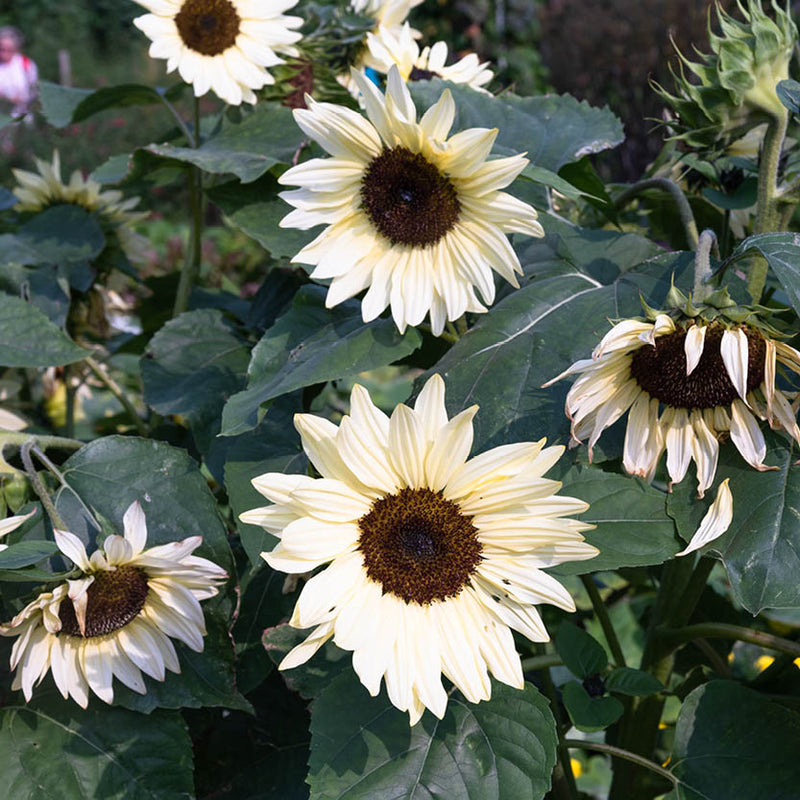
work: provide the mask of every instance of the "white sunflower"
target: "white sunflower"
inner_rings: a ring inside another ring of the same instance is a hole
[[[367,391],[357,384],[351,393],[351,411],[338,426],[314,415],[300,414],[294,418],[306,453],[322,478],[268,472],[252,480],[254,487],[275,505],[248,511],[240,518],[281,537],[275,549],[261,555],[275,569],[299,575],[327,565],[304,585],[289,623],[296,628],[313,628],[307,639],[284,657],[282,670],[302,664],[331,637],[337,646],[353,652],[353,668],[373,697],[384,679],[390,701],[417,722],[426,707],[441,719],[448,701],[440,674],[450,679],[471,703],[490,698],[490,672],[503,683],[522,689],[524,679],[511,630],[537,642],[549,639],[536,605],[546,602],[572,612],[575,603],[561,584],[543,569],[566,561],[590,559],[598,552],[580,534],[592,526],[565,516],[586,511],[587,502],[557,495],[562,483],[542,477],[563,453],[563,447],[544,447],[545,440],[504,445],[469,459],[476,405],[447,420],[443,380],[436,374],[426,384],[412,409],[400,404],[389,418],[374,406]]]
[[[386,97],[365,76],[352,72],[365,100],[367,119],[353,110],[307,98],[308,108],[293,111],[298,125],[333,157],[328,159],[315,158],[285,171],[279,182],[303,187],[279,195],[296,208],[281,221],[280,226],[307,229],[324,223],[327,227],[291,260],[314,266],[311,278],[332,279],[325,304],[330,308],[368,288],[361,305],[364,321],[374,320],[389,306],[399,331],[421,323],[429,312],[434,335],[440,335],[447,320],[456,320],[466,312],[487,311],[474,292],[477,287],[485,304],[492,304],[495,294],[493,269],[514,286],[521,271],[520,261],[504,234],[514,232],[543,237],[535,208],[502,191],[529,163],[523,154],[488,160],[498,129],[472,128],[447,137],[455,116],[455,104],[448,89],[419,121],[412,98],[396,67],[389,71]]]
[[[367,33],[367,45],[371,58],[371,66],[382,74],[388,73],[392,65],[396,65],[404,81],[415,80],[425,80],[437,77],[459,84],[465,84],[476,90],[488,93],[483,86],[492,80],[493,74],[487,67],[489,62],[481,63],[476,54],[469,54],[452,65],[446,65],[449,50],[445,42],[439,41],[431,47],[426,46],[422,51],[413,36],[409,24],[405,23],[398,33],[380,25],[376,32]]]
[[[114,238],[129,260],[135,262],[143,260],[147,241],[133,230],[134,225],[148,216],[147,212],[133,212],[139,201],[138,197],[124,198],[123,193],[117,190],[104,190],[100,184],[90,178],[84,178],[80,170],[75,170],[66,184],[62,179],[60,153],[55,149],[51,162],[39,158],[34,159],[38,172],[32,172],[19,169],[11,169],[18,184],[11,190],[18,200],[15,209],[21,212],[39,212],[49,207],[61,204],[72,204],[98,214],[106,234]]]
[[[764,465],[766,445],[758,420],[767,420],[773,428],[784,429],[800,444],[800,430],[788,397],[775,386],[777,363],[800,375],[800,352],[782,342],[771,339],[763,331],[748,325],[727,326],[719,322],[676,324],[669,315],[658,315],[653,323],[629,319],[617,323],[594,350],[592,358],[577,362],[544,386],[573,374],[581,374],[566,396],[566,410],[575,444],[588,437],[589,455],[602,432],[630,410],[624,444],[623,465],[628,472],[651,481],[663,451],[667,452],[666,464],[671,483],[679,482],[685,475],[691,460],[695,460],[699,497],[712,485],[716,471],[720,439],[729,436],[746,462],[760,471],[772,468]]]
[[[151,57],[167,59],[167,73],[177,68],[183,80],[193,85],[194,95],[200,97],[210,90],[229,104],[256,103],[254,91],[274,83],[274,77],[265,69],[285,62],[277,53],[293,56],[300,54],[292,45],[303,37],[295,30],[304,22],[300,17],[286,16],[284,12],[296,5],[297,0],[134,0],[152,13],[134,19],[134,24],[152,40],[149,52]]]
[[[199,602],[218,594],[217,584],[227,578],[227,573],[211,561],[190,555],[203,542],[200,536],[145,549],[147,534],[145,516],[137,501],[127,509],[123,519],[124,536],[108,535],[102,548],[88,557],[84,545],[77,536],[65,531],[55,530],[56,545],[83,575],[38,596],[10,622],[0,627],[0,635],[18,637],[11,652],[11,669],[17,669],[12,689],[22,689],[27,701],[35,687],[51,669],[55,683],[64,698],[71,696],[83,709],[88,705],[89,689],[107,704],[113,702],[113,677],[141,695],[147,692],[141,672],[163,682],[166,670],[181,672],[171,636],[199,653],[204,648],[205,621]]]

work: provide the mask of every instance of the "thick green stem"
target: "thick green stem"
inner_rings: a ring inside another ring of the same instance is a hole
[[[147,428],[144,422],[140,417],[135,407],[125,395],[122,390],[109,374],[104,371],[101,365],[96,362],[93,358],[89,357],[84,360],[92,372],[106,387],[111,393],[121,404],[130,417],[136,428],[140,436],[146,437],[148,433]]]
[[[1,431],[0,434],[0,449],[6,445],[21,447],[27,441],[32,440],[41,450],[54,449],[77,450],[84,446],[85,443],[75,439],[55,436],[39,435],[22,432]]]
[[[710,262],[712,250],[719,259],[719,248],[716,235],[712,230],[706,229],[701,233],[695,255],[695,261],[693,295],[693,301],[701,302],[713,291],[709,283],[712,273]]]
[[[697,225],[690,205],[686,196],[679,186],[670,179],[660,177],[643,180],[633,185],[621,193],[614,201],[615,207],[620,208],[627,204],[632,199],[648,189],[657,188],[668,192],[677,206],[688,244],[690,250],[696,250],[699,238]]]
[[[558,656],[554,654],[551,655],[548,654],[530,657],[526,659],[522,659],[521,664],[523,673],[531,672],[537,670],[543,670],[551,667],[564,665],[562,659]]]
[[[49,517],[54,528],[61,529],[65,528],[64,524],[53,503],[32,461],[30,453],[35,446],[35,440],[29,440],[23,444],[20,450],[20,454],[25,470],[26,474]]]
[[[581,580],[589,596],[595,615],[600,623],[612,654],[616,667],[622,667],[626,666],[625,658],[620,644],[612,623],[606,606],[601,597],[598,589],[591,576],[583,575]]]
[[[721,623],[700,623],[677,628],[659,628],[656,632],[657,637],[663,642],[675,647],[683,643],[702,638],[723,638],[751,643],[769,649],[788,654],[793,657],[800,657],[800,642],[793,641],[764,632],[739,626]]]
[[[788,122],[788,110],[782,109],[777,116],[770,118],[764,138],[759,165],[759,175],[757,213],[754,229],[756,233],[772,232],[779,229],[780,221],[779,194],[777,185],[780,158],[785,138]],[[766,281],[768,262],[761,256],[753,256],[748,271],[748,290],[754,303],[759,303]]]
[[[187,310],[192,287],[200,271],[202,252],[203,205],[202,184],[202,169],[192,165],[189,169],[189,178],[191,227],[186,256],[181,274],[172,316],[176,317]],[[200,122],[199,99],[194,97],[194,147],[200,146]]]
[[[565,739],[563,743],[567,748],[579,748],[607,754],[613,757],[620,758],[647,769],[670,781],[676,788],[679,783],[677,777],[663,767],[648,759],[642,757],[630,751],[607,744],[574,739]]]

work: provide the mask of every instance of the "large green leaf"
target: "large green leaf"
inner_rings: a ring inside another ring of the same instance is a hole
[[[219,418],[225,401],[244,386],[244,378],[250,358],[250,349],[245,341],[218,310],[207,309],[187,312],[172,320],[162,327],[151,340],[141,361],[141,371],[144,387],[144,400],[160,414],[179,414],[185,416],[192,427],[201,449],[206,450],[211,436],[219,432]]]
[[[765,608],[799,608],[800,603],[800,472],[793,465],[798,458],[797,447],[782,435],[765,431],[767,446],[766,464],[779,469],[758,473],[744,461],[731,443],[721,446],[717,474],[717,481],[729,478],[733,501],[733,520],[727,532],[702,550],[719,554],[724,562],[736,599],[754,615]],[[676,486],[668,502],[668,510],[675,520],[680,534],[687,542],[691,539],[715,494],[709,492],[703,501],[696,498],[694,481],[687,479]]]
[[[567,668],[577,677],[582,679],[603,671],[609,662],[603,646],[588,633],[570,622],[564,621],[558,627],[555,639],[555,646],[558,653]]]
[[[177,712],[158,711],[146,716],[123,709],[105,706],[95,699],[87,711],[53,694],[46,697],[36,697],[30,705],[6,705],[0,712],[0,763],[5,795],[14,800],[84,800],[89,797],[111,800],[185,800],[193,795],[192,762],[192,746],[185,723]]]
[[[219,516],[217,505],[197,464],[185,451],[160,442],[132,437],[112,436],[95,440],[74,454],[62,467],[66,481],[80,495],[81,499],[110,521],[118,532],[122,532],[122,518],[129,505],[139,499],[146,517],[149,547],[198,535],[203,537],[203,545],[194,553],[210,559],[232,573],[232,562],[225,529]],[[89,526],[74,501],[72,493],[62,488],[56,495],[57,507],[69,529],[85,541],[90,539]]]
[[[303,473],[306,469],[307,459],[302,449],[299,435],[293,427],[292,417],[296,407],[293,397],[280,400],[270,407],[261,423],[253,430],[233,438],[220,440],[229,446],[226,451],[224,473],[226,487],[242,544],[253,566],[265,564],[259,553],[273,548],[277,542],[276,538],[258,526],[242,523],[238,517],[242,512],[269,504],[267,500],[253,488],[251,481],[254,477],[269,472]]]
[[[735,798],[760,798],[772,800],[796,800],[800,784],[800,760],[797,755],[800,738],[800,714],[777,705],[765,697],[736,683],[727,681],[713,681],[694,690],[684,701],[677,721],[670,769],[682,782],[669,797],[675,800],[731,800]]]
[[[575,361],[586,358],[609,328],[608,319],[641,314],[640,294],[653,306],[663,302],[673,277],[678,284],[689,260],[676,254],[658,256],[627,272],[626,236],[605,237],[599,241],[589,232],[569,241],[562,236],[550,244],[537,245],[529,250],[524,265],[528,273],[542,275],[503,299],[478,321],[432,369],[446,379],[448,409],[454,413],[475,403],[481,407],[475,419],[475,451],[512,441],[537,440],[543,436],[553,441],[568,441],[569,424],[564,412],[564,399],[571,382],[570,378],[546,389],[541,386]],[[642,239],[632,236],[637,249]]]
[[[36,306],[19,298],[5,294],[0,294],[0,365],[11,367],[37,367],[58,366],[75,362],[91,354],[76,344]]]
[[[248,373],[248,388],[230,398],[223,410],[222,435],[233,435],[243,432],[257,425],[260,405],[297,389],[339,378],[344,378],[397,361],[410,354],[420,346],[423,338],[415,328],[409,328],[401,336],[392,320],[385,318],[366,323],[362,321],[360,303],[352,299],[331,309],[325,309],[325,287],[305,286],[295,296],[292,307],[269,328],[254,349]]]
[[[13,264],[32,266],[43,264],[63,265],[68,262],[89,261],[98,256],[105,246],[105,238],[97,219],[86,210],[76,205],[66,204],[48,208],[37,214],[20,227],[17,233],[0,235],[0,266]]]
[[[33,565],[54,554],[58,549],[54,543],[46,541],[23,541],[9,546],[0,552],[0,570],[12,570]]]
[[[473,706],[457,696],[451,696],[444,719],[439,721],[428,712],[416,726],[409,727],[407,715],[392,707],[384,694],[372,699],[349,670],[331,683],[312,706],[312,739],[309,777],[312,800],[393,798],[407,800],[440,797],[449,800],[541,800],[550,788],[550,777],[556,758],[557,739],[554,721],[546,700],[528,683],[522,692],[494,682],[491,700]]]
[[[437,100],[445,88],[449,88],[453,95],[457,110],[454,130],[476,127],[495,127],[499,129],[496,145],[516,153],[525,152],[534,165],[556,172],[564,164],[590,154],[614,147],[624,140],[622,123],[608,108],[598,109],[569,95],[543,95],[532,97],[520,97],[511,93],[494,96],[477,92],[468,87],[455,85],[439,80],[427,82],[415,82],[410,87],[420,114]]]
[[[559,494],[577,497],[589,503],[590,509],[578,517],[581,521],[596,524],[596,529],[584,532],[585,539],[598,548],[601,552],[589,561],[568,562],[552,569],[559,574],[579,574],[627,567],[660,564],[672,557],[681,547],[675,535],[675,524],[666,513],[666,495],[639,479],[605,471],[595,467],[577,466],[570,469],[563,477],[564,485]]]
[[[608,696],[590,696],[582,684],[576,681],[571,681],[562,686],[562,695],[565,707],[573,724],[580,730],[586,732],[593,732],[605,729],[622,716],[624,708],[621,702],[616,698]]]
[[[318,227],[310,231],[293,228],[281,228],[279,223],[293,208],[276,194],[282,189],[272,175],[265,175],[254,182],[245,184],[234,180],[208,190],[209,197],[225,214],[231,223],[265,247],[276,258],[292,258],[322,230]]]
[[[75,110],[81,102],[93,94],[92,90],[67,87],[46,81],[39,81],[39,96],[42,112],[48,122],[56,127],[63,127],[70,124]]]
[[[737,256],[754,250],[764,256],[780,282],[795,310],[800,314],[800,235],[793,233],[769,233],[753,235],[742,241],[733,252],[731,256]]]
[[[208,172],[221,174],[232,173],[245,183],[256,180],[277,163],[291,164],[305,137],[294,121],[291,110],[275,102],[261,103],[253,110],[244,114],[240,123],[227,123],[219,133],[197,148],[179,147],[168,144],[150,144],[146,149],[153,153],[193,164]]]

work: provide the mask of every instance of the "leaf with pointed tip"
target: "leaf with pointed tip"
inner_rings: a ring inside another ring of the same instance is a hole
[[[608,664],[608,660],[605,650],[602,645],[589,634],[570,622],[564,621],[558,627],[555,639],[555,646],[558,653],[567,668],[577,677],[582,679],[603,671]]]
[[[795,311],[800,315],[800,234],[786,232],[757,234],[745,239],[737,245],[731,256],[740,256],[750,251],[758,252],[765,258],[777,277],[788,297]]]
[[[580,683],[576,681],[571,681],[561,687],[563,701],[572,722],[580,730],[586,732],[593,732],[602,730],[608,727],[621,717],[624,710],[622,703],[618,699],[609,696],[599,697],[591,697]]]

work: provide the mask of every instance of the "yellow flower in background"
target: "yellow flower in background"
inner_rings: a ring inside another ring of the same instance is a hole
[[[578,361],[544,386],[573,374],[581,374],[566,397],[566,412],[571,421],[572,438],[577,444],[588,436],[589,455],[603,431],[629,411],[624,447],[623,466],[630,473],[651,481],[663,451],[667,451],[667,469],[672,484],[683,479],[692,460],[696,463],[699,497],[712,485],[716,471],[720,437],[727,433],[742,456],[753,467],[763,472],[766,445],[758,420],[767,420],[773,428],[783,428],[800,444],[800,430],[788,398],[775,384],[778,363],[800,375],[800,353],[785,343],[771,339],[763,331],[748,325],[728,326],[718,322],[677,327],[670,316],[660,314],[653,323],[629,319],[617,323],[596,348],[591,359]]]
[[[353,667],[370,694],[377,695],[384,679],[390,701],[416,724],[426,707],[441,719],[448,701],[440,676],[448,677],[471,703],[491,697],[489,673],[506,684],[522,689],[523,677],[512,629],[535,642],[549,638],[536,606],[544,602],[572,612],[575,603],[563,586],[543,569],[566,561],[591,559],[597,552],[580,533],[594,526],[566,517],[587,510],[586,502],[557,494],[562,483],[542,477],[562,455],[563,447],[544,447],[544,440],[503,445],[469,459],[476,405],[447,420],[443,380],[436,374],[425,385],[412,409],[401,403],[389,418],[374,405],[367,391],[357,384],[351,393],[351,411],[339,424],[305,413],[294,417],[305,451],[322,478],[269,472],[252,480],[256,489],[274,504],[241,514],[243,522],[260,525],[281,539],[275,549],[261,555],[274,569],[298,575],[323,568],[304,585],[289,623],[295,628],[313,628],[307,639],[288,654],[279,667],[286,669],[305,663],[331,636],[337,646],[353,652]]]
[[[29,701],[34,688],[50,670],[63,698],[72,697],[81,707],[87,708],[90,690],[106,703],[113,702],[113,677],[137,693],[146,694],[142,672],[162,682],[167,671],[181,672],[171,636],[199,653],[204,648],[205,622],[199,602],[218,594],[217,584],[227,579],[227,573],[211,561],[190,554],[203,542],[200,536],[145,549],[147,534],[144,512],[137,501],[124,513],[124,536],[110,535],[90,559],[80,538],[66,531],[55,530],[56,543],[82,575],[38,596],[9,623],[0,626],[0,635],[17,637],[11,652],[11,669],[17,669],[12,689],[21,689]]]
[[[151,57],[167,59],[167,73],[177,69],[182,79],[193,86],[195,96],[199,97],[211,90],[229,104],[256,103],[255,91],[276,81],[266,69],[285,62],[278,54],[296,56],[300,54],[292,45],[303,37],[294,29],[302,26],[303,18],[284,15],[298,0],[134,0],[151,12],[134,20],[134,24],[152,40],[149,52]]]
[[[145,212],[133,212],[140,199],[135,197],[125,199],[123,193],[117,190],[104,190],[100,184],[90,178],[84,178],[79,169],[73,172],[68,183],[62,181],[59,151],[55,150],[51,162],[34,158],[38,172],[31,172],[19,169],[11,169],[18,185],[11,188],[18,201],[15,209],[22,212],[39,212],[49,207],[64,204],[72,204],[97,213],[104,227],[104,233],[115,236],[128,259],[134,262],[142,260],[146,240],[134,232],[132,226],[149,215]]]
[[[367,119],[351,109],[307,98],[308,108],[293,111],[298,125],[333,157],[327,159],[315,158],[287,170],[279,183],[303,187],[279,195],[296,208],[281,221],[280,226],[307,229],[323,224],[328,226],[291,261],[314,266],[311,278],[332,279],[325,304],[330,308],[366,289],[361,311],[365,322],[375,319],[389,306],[399,331],[420,324],[429,313],[433,334],[440,335],[447,320],[456,320],[466,312],[484,312],[495,296],[493,269],[515,287],[522,271],[519,260],[504,234],[514,232],[543,237],[544,233],[534,208],[503,191],[529,163],[523,154],[488,160],[498,129],[472,128],[448,137],[457,110],[449,90],[419,119],[412,98],[396,67],[391,68],[385,97],[365,76],[352,72],[365,100]],[[474,294],[476,286],[484,303]]]
[[[482,87],[492,80],[493,74],[487,67],[489,62],[481,63],[476,54],[469,54],[453,64],[447,66],[448,47],[443,41],[436,42],[432,47],[425,47],[422,51],[414,38],[409,23],[405,23],[398,33],[380,25],[376,32],[367,34],[367,45],[371,60],[370,65],[380,73],[388,73],[392,66],[396,65],[404,81],[429,79],[437,77],[459,84],[465,84],[478,91],[487,92]]]

